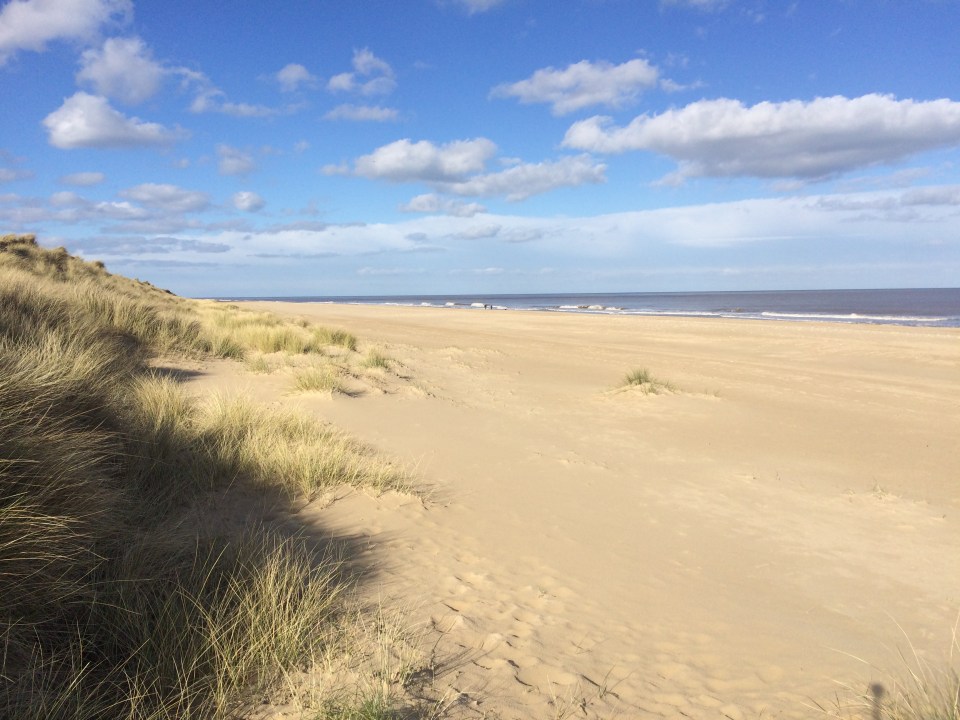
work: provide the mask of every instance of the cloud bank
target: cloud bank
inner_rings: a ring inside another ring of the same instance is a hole
[[[923,151],[960,144],[960,103],[945,99],[929,101],[897,100],[891,95],[871,94],[852,99],[841,96],[818,98],[812,101],[764,102],[748,107],[733,99],[704,100],[653,116],[641,115],[623,127],[616,127],[610,117],[596,116],[575,123],[568,129],[562,144],[566,147],[611,154],[644,149],[671,157],[681,166],[668,180],[677,181],[692,177],[724,177],[743,176],[816,180],[875,165],[894,162]]]

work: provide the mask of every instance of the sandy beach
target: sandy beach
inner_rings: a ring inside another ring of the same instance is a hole
[[[349,330],[393,360],[352,396],[291,393],[289,375],[255,375],[229,363],[212,363],[192,381],[206,387],[243,391],[264,402],[303,407],[415,469],[430,498],[356,493],[303,509],[300,520],[364,540],[366,559],[375,569],[361,591],[389,607],[403,608],[411,624],[422,629],[439,662],[432,684],[452,716],[497,718],[612,717],[814,717],[842,697],[905,673],[914,653],[938,667],[947,656],[960,605],[960,330],[857,325],[569,315],[545,313],[287,303],[242,304]],[[657,394],[622,386],[624,375],[640,367],[670,386]]]

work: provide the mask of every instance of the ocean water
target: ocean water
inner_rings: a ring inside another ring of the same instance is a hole
[[[908,289],[648,293],[422,295],[388,296],[221,298],[232,299],[282,300],[288,302],[317,302],[438,307],[471,311],[496,310],[524,310],[588,314],[645,315],[735,318],[757,320],[802,322],[807,321],[940,327],[960,327],[960,288]]]

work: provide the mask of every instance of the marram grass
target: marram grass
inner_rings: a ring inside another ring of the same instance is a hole
[[[43,250],[30,235],[0,237],[0,717],[33,720],[154,720],[235,718],[270,694],[284,676],[307,668],[337,632],[345,579],[338,558],[318,550],[315,541],[224,517],[217,497],[255,492],[290,498],[309,497],[342,483],[381,490],[406,486],[407,475],[332,428],[312,420],[222,398],[195,400],[171,379],[151,373],[146,360],[156,355],[241,357],[281,345],[283,352],[324,352],[328,346],[352,353],[357,341],[351,335],[177,297],[145,283],[112,275],[100,264],[83,262],[62,250]]]
[[[676,389],[671,383],[665,382],[654,377],[647,368],[637,368],[627,373],[623,380],[621,386],[625,388],[634,388],[639,390],[645,394],[659,394],[665,392],[671,392]]]
[[[303,369],[295,375],[295,386],[298,391],[305,392],[320,392],[333,394],[345,392],[338,367],[331,365],[324,365]]]

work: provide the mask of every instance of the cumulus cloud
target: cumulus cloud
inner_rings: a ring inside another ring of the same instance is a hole
[[[460,217],[471,217],[487,210],[483,206],[477,203],[467,203],[458,199],[445,198],[433,193],[419,195],[411,199],[408,203],[402,204],[399,208],[402,212],[423,213],[436,213]]]
[[[48,43],[57,40],[85,39],[94,36],[101,26],[113,20],[121,20],[132,14],[132,0],[11,0],[0,11],[0,65],[4,64],[12,55],[21,50],[43,51]]]
[[[611,118],[598,116],[574,123],[566,133],[563,146],[604,153],[620,153],[632,150],[649,150],[674,158],[681,167],[666,180],[679,181],[689,177],[719,177],[746,176],[816,180],[874,165],[894,162],[921,151],[960,145],[960,103],[945,99],[929,101],[898,100],[888,95],[871,94],[852,99],[841,96],[778,103],[764,102],[748,107],[732,99],[704,100],[654,116],[641,115],[624,127],[614,126]]]
[[[327,112],[323,117],[327,120],[341,120],[386,122],[397,121],[399,112],[395,109],[376,106],[371,106],[347,104],[342,104]]]
[[[293,92],[303,87],[314,87],[317,83],[317,78],[310,73],[302,64],[290,63],[276,73],[275,77],[283,92]]]
[[[137,104],[153,96],[159,88],[165,73],[164,68],[152,58],[150,50],[140,38],[108,38],[100,49],[87,49],[81,56],[81,66],[77,76],[78,83],[91,85],[98,94],[132,104]]]
[[[349,174],[395,182],[423,182],[444,193],[475,197],[504,197],[510,201],[518,201],[562,187],[604,182],[606,166],[585,154],[537,163],[514,161],[503,171],[484,173],[487,162],[497,151],[496,145],[484,137],[439,145],[426,141],[399,140],[376,149],[373,153],[358,158],[353,165],[327,166],[322,169],[326,175]],[[436,212],[465,215],[483,211],[479,206],[456,206],[432,193],[415,197],[400,209],[410,212]]]
[[[416,181],[434,182],[455,181],[484,169],[486,162],[496,153],[496,145],[485,137],[476,139],[455,141],[438,146],[428,141],[413,142],[408,139],[402,139],[376,149],[373,153],[358,158],[355,163],[355,173],[363,177],[401,182]]]
[[[514,97],[524,104],[543,103],[551,105],[553,114],[562,115],[590,106],[599,105],[617,108],[636,99],[642,91],[656,86],[659,76],[659,70],[644,59],[635,59],[618,65],[603,61],[594,63],[586,60],[570,65],[564,69],[549,67],[538,70],[528,79],[497,86],[490,92],[493,97]]]
[[[353,71],[337,74],[328,81],[327,87],[330,92],[350,92],[368,96],[389,94],[396,86],[393,70],[389,64],[376,56],[368,49],[354,50],[352,62]]]
[[[481,197],[505,196],[508,201],[518,201],[562,187],[576,187],[584,184],[605,182],[605,164],[595,162],[587,155],[578,155],[540,163],[523,163],[498,172],[479,175],[461,181],[441,184],[443,190],[459,195]]]
[[[255,212],[261,209],[265,206],[265,202],[261,196],[254,192],[250,191],[242,191],[235,193],[232,197],[232,203],[236,209],[245,212]]]
[[[169,144],[185,135],[181,129],[172,130],[156,123],[145,122],[135,117],[127,117],[112,107],[106,98],[79,92],[64,101],[61,107],[47,116],[42,122],[47,131],[50,144],[61,149],[83,148],[131,147]]]
[[[198,212],[207,209],[210,203],[209,197],[205,192],[187,190],[171,184],[144,183],[121,191],[119,195],[128,200],[132,200],[148,207],[174,213]]]
[[[218,157],[218,169],[220,174],[233,176],[240,175],[245,175],[253,171],[257,167],[251,155],[231,146],[224,144],[219,144],[216,149]]]
[[[62,176],[59,180],[62,184],[85,187],[96,185],[102,183],[105,179],[105,175],[101,172],[78,172]]]

